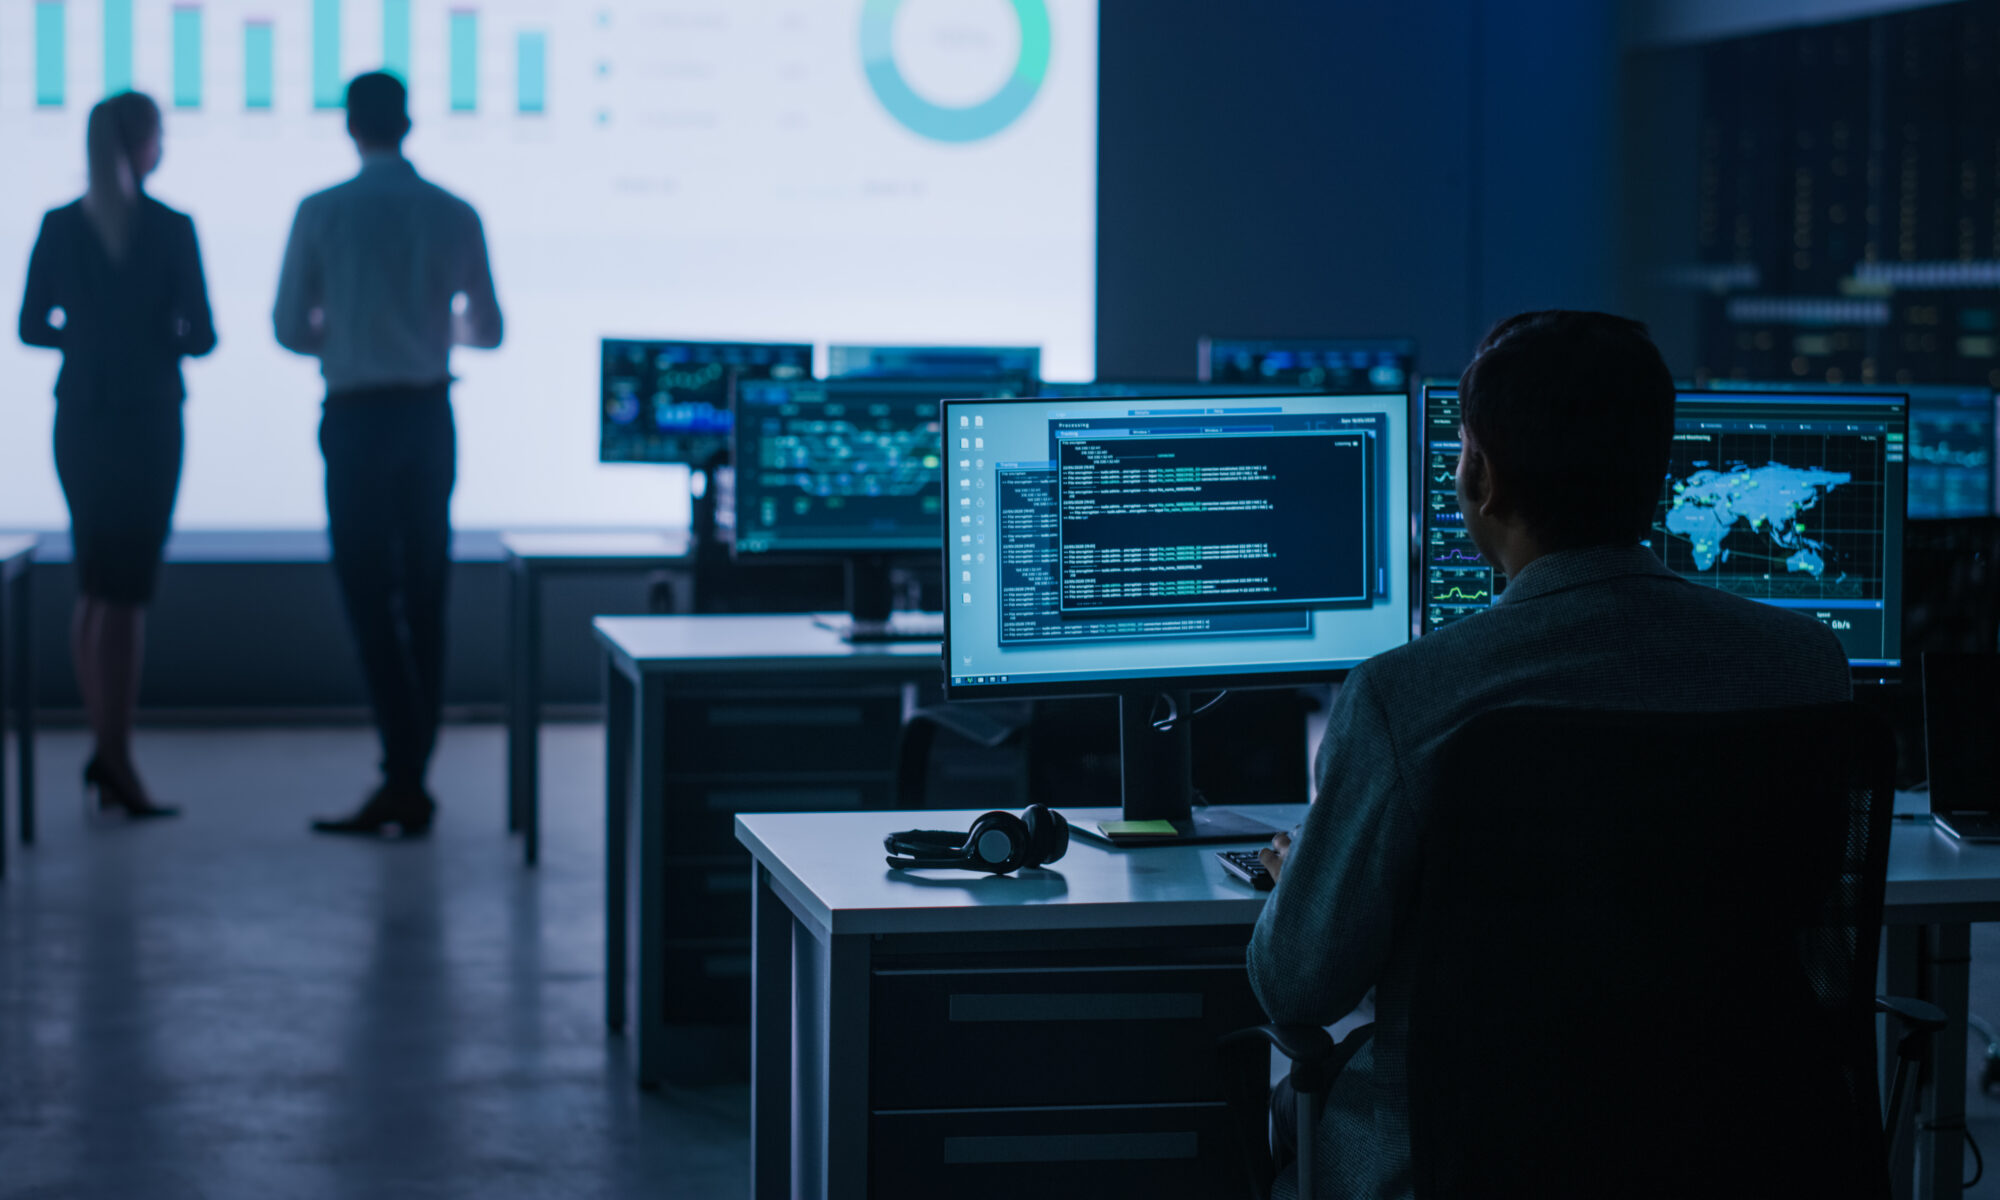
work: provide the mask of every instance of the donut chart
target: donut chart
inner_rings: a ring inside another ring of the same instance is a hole
[[[1020,27],[1020,56],[1005,83],[989,98],[967,106],[944,106],[924,98],[909,85],[895,59],[892,26],[904,0],[865,0],[861,18],[861,50],[865,73],[873,92],[889,114],[900,124],[921,137],[943,143],[962,144],[980,141],[1003,132],[1027,111],[1041,89],[1050,62],[1051,24],[1045,0],[1010,0]]]

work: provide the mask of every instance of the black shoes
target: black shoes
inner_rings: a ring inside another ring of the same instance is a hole
[[[87,801],[95,801],[90,806],[90,815],[99,818],[120,815],[130,820],[140,820],[178,816],[179,808],[158,805],[128,783],[118,781],[94,754],[83,767],[83,782]]]
[[[423,789],[385,785],[372,794],[355,814],[346,818],[314,820],[311,828],[318,833],[364,837],[412,839],[427,836],[433,823],[437,805]]]

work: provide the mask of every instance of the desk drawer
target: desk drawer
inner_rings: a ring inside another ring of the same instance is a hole
[[[893,808],[891,778],[885,774],[831,780],[806,776],[769,779],[698,779],[670,778],[667,783],[670,828],[674,829],[672,851],[688,855],[719,856],[742,850],[734,835],[734,816],[739,813],[869,811]]]
[[[749,939],[751,929],[750,912],[753,862],[748,854],[740,851],[736,854],[669,859],[667,863],[665,929],[669,939]]]
[[[673,770],[686,773],[733,772],[889,771],[892,767],[902,720],[902,698],[900,690],[878,694],[727,695],[670,697],[665,706],[667,753]]]
[[[883,1200],[933,1200],[944,1195],[957,1200],[1100,1200],[1104,1197],[1220,1197],[1240,1195],[1244,1189],[1241,1143],[1230,1125],[1230,1114],[1220,1105],[1094,1109],[960,1111],[945,1113],[874,1113],[870,1119],[869,1195]]]
[[[1211,1101],[1227,1095],[1224,1058],[1212,1048],[1223,1034],[1265,1020],[1241,965],[1174,966],[1020,966],[994,970],[885,970],[872,980],[871,1031],[879,1057],[870,1102],[877,1109],[949,1108],[967,1103],[969,1073],[977,1073],[980,1105],[1124,1104]]]
[[[751,950],[748,942],[728,938],[702,942],[668,941],[664,955],[665,1020],[670,1023],[748,1024],[750,1007]]]

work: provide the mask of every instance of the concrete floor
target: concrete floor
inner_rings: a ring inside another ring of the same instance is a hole
[[[431,841],[404,845],[359,844],[308,836],[307,819],[353,807],[372,781],[372,739],[360,729],[146,731],[140,757],[160,797],[187,806],[184,819],[140,827],[86,829],[76,782],[86,741],[64,730],[43,735],[42,842],[11,857],[0,891],[0,1200],[216,1197],[734,1197],[747,1192],[747,1093],[741,1086],[637,1092],[626,1040],[608,1037],[602,1022],[602,735],[599,726],[554,726],[544,733],[544,864],[530,872],[503,828],[503,738],[496,727],[448,729],[433,778],[443,811]],[[1967,1047],[1970,1128],[1995,1165],[1969,1197],[2000,1200],[2000,1100],[1976,1092],[1981,1047]],[[2000,926],[1974,929],[1973,1008],[2000,1021]]]
[[[307,835],[308,817],[351,809],[372,781],[372,740],[359,729],[145,732],[140,759],[158,796],[186,806],[185,818],[138,827],[85,829],[76,781],[86,746],[80,734],[53,731],[42,739],[41,844],[10,859],[0,890],[0,1197],[90,1200],[100,1197],[728,1197],[747,1191],[747,1092],[741,1085],[643,1095],[633,1085],[628,1041],[607,1036],[602,1019],[602,734],[597,726],[557,726],[546,733],[543,866],[529,871],[503,828],[503,737],[493,726],[448,729],[433,778],[442,808],[436,835],[426,844],[358,844]]]

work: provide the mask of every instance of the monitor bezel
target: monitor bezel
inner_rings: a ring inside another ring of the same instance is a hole
[[[909,559],[935,555],[941,570],[943,560],[943,504],[934,542],[867,542],[859,540],[822,546],[788,546],[771,549],[745,551],[742,544],[744,489],[742,485],[743,461],[740,444],[743,436],[741,422],[733,420],[730,437],[730,459],[735,476],[732,481],[731,500],[732,531],[729,543],[731,559],[747,563],[768,562],[840,562],[858,559]],[[1008,379],[977,380],[895,376],[842,376],[797,382],[833,387],[874,384],[970,386],[975,387],[1009,383]],[[1021,399],[1034,400],[1033,396],[1022,397],[962,398],[969,401],[992,402]],[[945,470],[940,452],[939,489],[942,501]],[[942,448],[943,415],[940,409],[940,444]],[[938,402],[941,406],[949,401],[942,398]]]
[[[599,377],[597,408],[599,430],[597,461],[600,466],[683,466],[692,471],[706,471],[714,462],[714,453],[701,460],[690,454],[656,458],[607,458],[605,454],[607,419],[605,408],[604,358],[610,345],[617,344],[652,346],[682,346],[721,349],[765,349],[802,351],[808,380],[815,380],[815,343],[809,342],[722,341],[671,337],[642,337],[600,336],[597,356]],[[730,430],[719,436],[722,451],[734,456],[735,379],[731,379],[725,400],[730,418]],[[715,435],[690,433],[680,436],[690,439]]]
[[[946,701],[969,701],[1246,690],[1308,686],[1339,682],[1358,666],[1245,673],[1123,677],[1107,679],[1036,681],[995,684],[954,684],[950,657],[955,606],[948,586],[944,596],[944,637],[939,660]],[[943,401],[940,414],[945,428],[950,429],[953,405],[1046,403],[1070,398],[1021,397],[1017,398],[960,398]],[[1416,543],[1407,533],[1415,528],[1413,522],[1406,527],[1406,605],[1414,605],[1417,560]],[[1301,392],[1296,395],[1306,398],[1347,397],[1377,400],[1395,397],[1398,393],[1341,393]],[[1153,396],[1137,398],[1152,402],[1210,401],[1226,397],[1213,393],[1182,396]],[[941,564],[949,539],[949,511],[940,514],[940,547]],[[1417,400],[1408,391],[1404,392],[1406,432],[1417,413]],[[1415,477],[1407,473],[1406,504],[1415,502]],[[1082,401],[1115,401],[1131,397],[1083,397]],[[1270,394],[1245,393],[1244,399],[1268,399]],[[1406,619],[1403,646],[1412,641]]]

